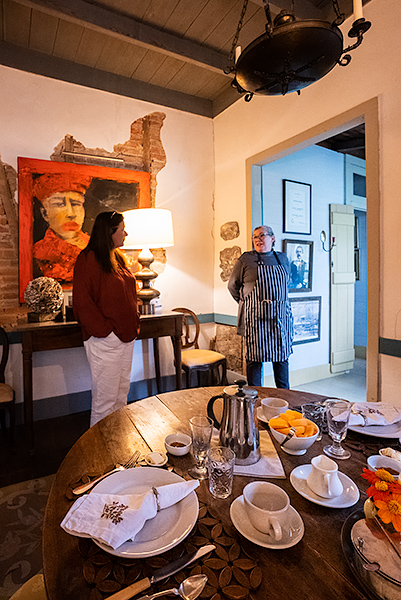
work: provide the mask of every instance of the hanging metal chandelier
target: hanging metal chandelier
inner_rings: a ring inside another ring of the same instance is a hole
[[[349,53],[362,43],[364,33],[370,28],[371,23],[363,18],[362,9],[362,0],[353,0],[354,21],[348,34],[349,38],[356,38],[356,43],[343,49],[343,35],[338,26],[344,22],[345,16],[340,10],[337,0],[332,0],[336,18],[332,23],[321,20],[296,20],[294,13],[294,0],[290,10],[282,10],[272,22],[269,0],[263,0],[267,22],[266,32],[254,40],[242,51],[237,44],[248,4],[248,0],[244,0],[243,8],[231,49],[230,60],[234,64],[226,69],[227,73],[236,73],[232,85],[241,93],[245,93],[245,101],[250,101],[254,94],[269,95],[284,95],[290,92],[297,92],[324,77],[336,65],[347,66],[351,59]]]

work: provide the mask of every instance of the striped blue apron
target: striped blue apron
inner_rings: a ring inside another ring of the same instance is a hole
[[[279,262],[276,255],[278,265],[267,266],[258,261],[256,282],[252,292],[244,299],[245,324],[246,360],[260,362],[279,362],[287,360],[292,351],[293,329],[293,321],[290,303],[288,299],[287,288],[288,272]]]

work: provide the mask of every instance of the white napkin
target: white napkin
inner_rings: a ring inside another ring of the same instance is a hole
[[[285,473],[280,459],[271,439],[269,432],[265,430],[260,430],[260,443],[261,457],[258,462],[248,466],[244,466],[234,465],[234,474],[238,475],[271,478],[285,478]]]
[[[377,425],[385,426],[393,424],[401,420],[401,410],[389,404],[378,402],[376,403],[370,402],[368,403],[354,403],[352,407],[352,411],[357,411],[362,413],[366,417],[366,426]],[[353,426],[364,425],[365,423],[365,419],[360,415],[351,413],[349,421],[349,425]]]
[[[61,523],[61,527],[68,533],[82,537],[90,537],[115,549],[129,539],[134,539],[136,535],[143,527],[146,521],[155,517],[158,511],[173,505],[183,499],[199,486],[199,481],[192,480],[156,487],[156,494],[151,489],[146,493],[135,495],[123,495],[103,494],[92,492],[81,497],[76,500]]]

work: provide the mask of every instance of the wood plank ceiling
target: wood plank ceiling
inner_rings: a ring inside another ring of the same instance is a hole
[[[229,56],[244,0],[0,0],[0,64],[34,73],[164,105],[206,116],[211,118],[241,97],[231,86],[232,76],[224,73],[224,68],[230,64]],[[249,0],[239,43],[243,48],[264,32],[266,21],[262,0]],[[331,0],[295,0],[295,17],[335,20]],[[273,15],[291,6],[291,0],[272,0],[270,6]],[[352,0],[338,0],[341,10],[348,16],[352,9]]]

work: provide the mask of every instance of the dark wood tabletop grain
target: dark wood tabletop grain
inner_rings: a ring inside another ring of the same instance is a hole
[[[68,453],[57,473],[49,497],[43,526],[43,562],[48,600],[89,600],[108,597],[93,586],[90,577],[84,577],[83,568],[86,559],[78,538],[67,534],[60,528],[60,523],[72,504],[71,486],[89,477],[101,474],[119,463],[123,463],[138,449],[143,455],[150,450],[164,450],[164,437],[177,430],[189,433],[189,418],[195,414],[206,414],[206,404],[211,397],[221,392],[223,388],[210,387],[185,390],[161,394],[133,403],[104,419],[84,434]],[[301,496],[293,489],[289,479],[290,472],[299,465],[309,463],[312,457],[323,453],[323,446],[330,441],[326,434],[301,457],[287,454],[274,442],[286,474],[286,479],[271,480],[288,492],[292,504],[302,517],[305,527],[303,539],[294,547],[283,550],[272,550],[257,546],[238,534],[239,544],[248,557],[255,560],[261,568],[262,578],[261,584],[249,592],[249,598],[276,600],[287,598],[315,600],[361,600],[367,597],[350,569],[342,549],[340,536],[343,523],[351,513],[362,508],[365,498],[366,482],[360,476],[368,455],[375,454],[384,442],[349,432],[346,442],[352,453],[351,459],[339,462],[340,470],[351,478],[361,491],[361,498],[355,506],[344,509],[333,509],[314,504]],[[233,493],[227,500],[217,500],[211,497],[206,482],[202,482],[197,491],[201,504],[225,525],[232,528],[229,511],[230,503],[242,493],[243,488],[252,478],[234,475]],[[276,396],[286,399],[292,407],[298,407],[305,402],[324,400],[322,396],[307,393],[269,388],[258,388],[259,397]],[[191,454],[184,457],[169,457],[169,463],[175,467],[176,472],[185,474],[192,461]],[[214,592],[213,599],[226,598],[221,592]],[[120,580],[125,587],[122,574]]]

